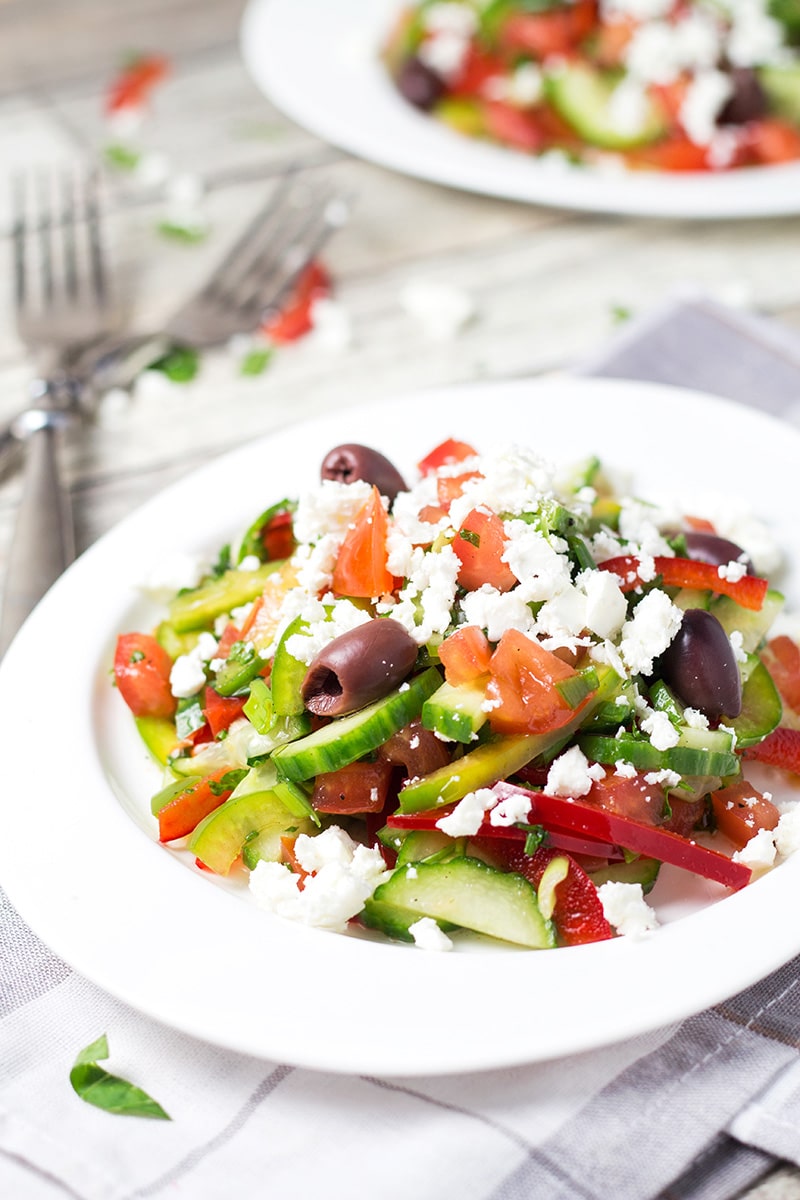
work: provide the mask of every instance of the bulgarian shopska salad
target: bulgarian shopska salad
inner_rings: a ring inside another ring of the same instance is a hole
[[[383,49],[384,61],[400,93],[408,102],[465,134],[492,141],[535,155],[566,155],[573,163],[624,163],[628,168],[670,171],[719,171],[795,160],[800,157],[800,9],[796,0],[420,0],[403,9]]]
[[[765,530],[742,546],[709,520],[630,497],[595,459],[560,473],[524,447],[483,455],[463,441],[447,440],[422,459],[409,486],[386,456],[357,443],[334,447],[322,462],[320,482],[301,497],[277,500],[189,587],[176,592],[158,628],[121,634],[116,644],[114,681],[152,755],[164,765],[166,783],[151,800],[161,842],[190,851],[200,868],[223,875],[246,872],[256,901],[275,914],[336,931],[359,925],[426,948],[449,948],[463,929],[531,949],[580,943],[651,929],[657,920],[646,898],[664,863],[736,891],[800,846],[800,804],[778,803],[746,779],[752,759],[800,774],[800,648],[789,636],[770,634],[784,599],[761,572],[777,562]]]

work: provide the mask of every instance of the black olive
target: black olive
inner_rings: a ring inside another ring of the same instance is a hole
[[[369,447],[359,444],[351,443],[337,446],[326,455],[321,466],[321,478],[347,483],[361,480],[376,486],[381,495],[385,496],[392,502],[399,491],[407,490],[405,482],[400,474],[390,461],[381,453]]]
[[[683,534],[688,557],[697,561],[701,561],[717,565],[725,565],[733,561],[741,561],[751,575],[755,573],[752,562],[744,553],[743,549],[732,541],[709,532],[701,531],[690,531]]]
[[[684,613],[679,630],[660,660],[660,675],[687,706],[700,710],[710,721],[722,717],[735,718],[740,714],[742,701],[740,672],[730,641],[722,625],[712,613],[699,609],[689,609]]]
[[[410,635],[400,623],[390,618],[375,618],[337,637],[323,649],[311,663],[303,681],[301,693],[305,705],[310,712],[322,716],[341,716],[355,711],[385,696],[402,682],[412,669],[417,655],[417,647]]]
[[[730,70],[729,75],[734,90],[720,112],[717,121],[719,125],[742,125],[761,118],[766,115],[768,107],[767,96],[755,71],[747,67],[735,67]]]
[[[443,79],[417,57],[411,56],[403,64],[398,73],[396,81],[398,89],[403,97],[415,107],[425,111],[431,110],[444,93],[446,86]]]

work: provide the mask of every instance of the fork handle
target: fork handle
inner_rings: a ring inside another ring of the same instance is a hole
[[[41,426],[31,430],[25,439],[25,459],[22,495],[7,565],[7,577],[0,623],[0,655],[4,652],[29,613],[75,557],[73,516],[69,494],[62,482],[58,459],[59,443],[61,439],[61,421],[48,419],[44,412]]]

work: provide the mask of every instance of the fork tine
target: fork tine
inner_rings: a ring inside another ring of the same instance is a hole
[[[36,216],[35,221],[38,232],[39,252],[39,270],[43,300],[47,303],[52,302],[54,290],[53,254],[54,228],[51,197],[52,183],[49,173],[42,171],[37,175],[35,189]]]
[[[76,298],[78,289],[76,237],[76,220],[75,181],[71,172],[66,170],[61,174],[60,185],[62,196],[61,225],[62,248],[64,263],[65,292],[72,298]]]
[[[242,269],[246,270],[251,260],[254,245],[260,244],[269,234],[276,217],[279,217],[291,183],[291,174],[284,175],[265,204],[259,209],[224,257],[201,294],[210,297],[217,296],[221,299],[225,299],[233,289]]]
[[[26,194],[25,179],[22,173],[15,173],[11,180],[12,234],[14,266],[14,299],[17,309],[21,309],[26,302],[27,286],[25,245],[27,234],[26,209]]]
[[[83,197],[86,220],[90,265],[90,273],[95,303],[101,307],[108,298],[108,276],[103,239],[101,233],[100,179],[97,169],[93,169],[85,176]]]

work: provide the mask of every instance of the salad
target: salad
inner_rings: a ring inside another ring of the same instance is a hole
[[[428,949],[446,949],[475,935],[530,949],[579,944],[652,930],[658,918],[647,900],[664,866],[703,880],[719,895],[742,888],[800,846],[800,803],[779,802],[752,782],[753,768],[800,774],[800,643],[776,627],[785,599],[769,579],[781,560],[764,527],[752,521],[738,529],[675,505],[642,501],[597,458],[558,470],[530,449],[515,445],[489,454],[452,437],[425,454],[408,482],[384,454],[354,442],[334,447],[321,464],[319,482],[300,496],[276,499],[212,564],[177,564],[185,575],[156,628],[122,633],[115,644],[114,683],[165,778],[150,805],[161,843],[188,851],[202,871],[245,878],[257,903],[276,915],[332,930],[366,929]]]
[[[495,142],[535,156],[566,157],[571,162],[663,171],[719,171],[793,161],[800,157],[800,7],[795,0],[420,0],[402,10],[383,48],[383,59],[395,86],[409,103],[464,134]]]

